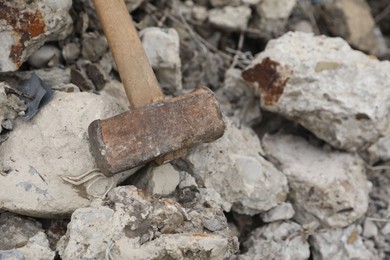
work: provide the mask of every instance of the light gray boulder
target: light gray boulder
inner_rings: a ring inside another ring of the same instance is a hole
[[[259,89],[263,109],[278,113],[300,124],[312,132],[319,138],[340,149],[344,149],[352,152],[366,148],[378,140],[387,130],[390,120],[390,61],[379,61],[358,51],[353,50],[342,38],[330,38],[323,36],[314,36],[310,34],[296,32],[286,34],[280,38],[270,41],[265,50],[257,56],[250,67],[243,71],[242,75],[244,79],[254,83]]]
[[[365,166],[363,160],[356,155],[350,154],[344,152],[328,151],[310,145],[307,141],[300,137],[289,135],[277,134],[264,136],[262,140],[263,146],[268,158],[287,176],[288,182],[290,189],[289,198],[295,209],[295,214],[294,219],[300,224],[305,225],[314,222],[326,227],[344,227],[352,223],[364,215],[367,210],[369,195],[369,184],[366,178],[365,171]]]
[[[229,212],[232,210],[242,214],[253,215],[266,211],[280,204],[285,201],[288,191],[287,180],[284,174],[278,170],[261,156],[263,153],[261,146],[260,141],[256,135],[250,128],[243,126],[239,129],[228,120],[227,128],[223,137],[209,144],[202,144],[194,148],[187,157],[187,159],[191,166],[189,170],[197,180],[203,184],[205,188],[216,191],[221,197],[223,201],[222,207]]]

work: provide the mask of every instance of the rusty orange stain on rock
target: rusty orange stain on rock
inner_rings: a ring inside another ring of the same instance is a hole
[[[30,12],[26,10],[20,10],[17,8],[8,6],[3,3],[0,3],[0,20],[5,20],[6,24],[12,27],[13,31],[17,33],[18,43],[12,46],[11,45],[9,57],[15,64],[18,68],[21,64],[21,58],[23,51],[25,47],[25,42],[30,40],[32,38],[38,36],[44,32],[45,28],[45,22],[42,14],[37,10],[34,12]]]
[[[257,83],[261,93],[262,100],[266,106],[271,106],[277,103],[281,95],[283,94],[284,88],[288,81],[292,71],[285,67],[284,67],[279,63],[267,57],[268,58],[263,59],[262,62],[250,68],[243,71],[241,75],[243,79],[249,82]]]

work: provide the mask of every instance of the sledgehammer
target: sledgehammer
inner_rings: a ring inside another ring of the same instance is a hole
[[[117,173],[154,161],[160,163],[175,159],[185,154],[186,149],[196,144],[204,142],[210,142],[222,136],[224,132],[225,126],[218,103],[212,91],[204,87],[199,88],[191,93],[169,99],[165,99],[144,51],[136,30],[123,0],[93,0],[98,15],[115,61],[128,98],[132,107],[129,111],[108,119],[94,121],[90,125],[88,130],[91,150],[102,173],[109,177]]]

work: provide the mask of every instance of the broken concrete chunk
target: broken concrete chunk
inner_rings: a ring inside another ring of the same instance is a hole
[[[180,174],[171,164],[167,163],[167,164],[161,166],[155,167],[150,168],[140,176],[140,178],[133,184],[139,188],[144,189],[151,194],[156,195],[160,195],[164,196],[172,194],[175,190],[179,183],[180,179]]]
[[[374,32],[375,28],[375,22],[370,11],[370,8],[365,0],[332,0],[328,1],[321,1],[315,5],[318,19],[325,23],[327,29],[332,35],[341,37],[347,41],[351,45],[358,49],[368,52],[372,54],[376,54],[378,50],[378,42]]]
[[[313,233],[309,240],[311,247],[313,248],[312,253],[314,260],[327,259],[333,259],[337,260],[350,259],[364,260],[369,259],[376,259],[370,251],[366,248],[360,235],[361,231],[361,226],[351,225],[344,229],[336,228],[338,229],[322,229],[318,232]]]
[[[0,250],[0,259],[16,259],[20,260],[27,259],[34,259],[41,260],[54,259],[55,252],[51,250],[49,246],[49,242],[44,232],[39,231],[37,234],[29,239],[27,244],[23,246],[16,249],[6,250]]]
[[[161,87],[169,93],[172,94],[181,89],[182,89],[182,85],[181,62],[179,54],[179,36],[176,30],[172,28],[168,28],[164,29],[155,27],[151,27],[141,31],[140,36],[142,40],[142,43],[149,61],[155,72]]]
[[[278,113],[300,124],[312,132],[318,137],[335,147],[353,152],[367,147],[376,141],[379,137],[385,133],[390,122],[390,73],[390,62],[386,61],[381,62],[351,49],[345,41],[339,38],[330,38],[297,32],[287,34],[277,39],[269,42],[265,51],[259,54],[250,67],[243,71],[243,78],[259,87],[263,109]]]
[[[22,217],[12,213],[7,212],[3,213],[0,213],[0,232],[1,236],[0,245],[0,250],[8,250],[25,246],[28,242],[30,238],[34,236],[39,232],[43,231],[41,224],[37,221],[31,218]]]
[[[73,214],[66,234],[59,242],[57,248],[62,259],[76,259],[81,257],[100,259],[108,254],[113,259],[162,259],[166,258],[179,259],[189,259],[195,256],[201,259],[226,259],[238,250],[237,238],[230,236],[228,226],[222,210],[200,207],[196,210],[183,208],[180,204],[168,199],[154,199],[147,197],[133,186],[124,186],[114,189],[109,193],[107,201],[100,202],[96,201],[94,207],[77,209]],[[218,230],[215,233],[206,228]]]
[[[249,260],[256,259],[254,260],[269,259],[308,259],[310,255],[309,244],[303,233],[304,231],[300,225],[290,221],[278,222],[272,223],[260,228],[258,228],[252,232],[248,240],[244,242],[244,247],[248,249],[246,253],[236,256],[230,259],[243,260]]]
[[[251,9],[247,6],[243,5],[235,7],[230,6],[226,6],[222,9],[218,8],[212,9],[209,12],[209,20],[210,24],[228,31],[240,31],[246,29],[249,19],[251,15]]]
[[[71,7],[72,1],[68,0],[61,1],[57,0],[53,0],[31,1],[27,2],[23,0],[16,0],[11,2],[7,1],[0,2],[0,21],[3,25],[0,29],[0,41],[2,44],[2,48],[0,48],[0,72],[11,71],[17,70],[26,59],[46,42],[56,37],[63,33],[65,27],[71,23],[71,19],[68,13],[69,8]]]
[[[281,220],[286,220],[290,219],[294,216],[295,212],[291,204],[286,202],[283,203],[262,214],[261,213],[261,217],[264,222],[273,222]]]
[[[362,159],[356,155],[341,152],[325,151],[311,145],[302,138],[296,136],[277,134],[275,135],[266,135],[262,140],[263,146],[268,158],[282,171],[286,174],[290,189],[289,198],[295,209],[295,214],[294,219],[298,222],[303,225],[313,222],[317,222],[326,227],[344,227],[352,223],[364,215],[367,210],[368,202],[369,185],[365,175],[365,165]]]
[[[268,210],[282,203],[286,198],[288,192],[287,181],[285,176],[260,155],[263,154],[259,139],[251,129],[243,126],[240,130],[228,120],[227,128],[223,137],[212,143],[206,144],[202,144],[192,149],[187,158],[191,165],[190,173],[208,189],[215,190],[222,198],[223,202],[222,207],[228,212],[232,210],[242,214],[254,215]]]
[[[82,47],[81,50],[81,54],[83,58],[92,62],[96,62],[106,53],[108,48],[108,44],[106,39],[104,35],[99,34],[95,32],[91,32],[89,33],[84,33],[82,39],[81,43]]]
[[[15,128],[10,134],[8,139],[1,144],[0,155],[0,161],[9,164],[12,170],[5,176],[0,176],[0,208],[25,215],[43,217],[63,216],[69,214],[79,207],[88,206],[90,202],[88,197],[95,196],[101,196],[124,177],[106,178],[100,175],[96,167],[95,160],[89,150],[89,143],[86,132],[89,125],[94,119],[111,117],[121,112],[125,111],[125,107],[120,106],[114,98],[106,94],[98,95],[87,93],[73,93],[57,92],[50,103],[43,107],[33,119],[26,123],[18,121]],[[85,178],[77,177],[90,172]],[[70,177],[66,182],[64,177]],[[88,181],[88,177],[93,179]]]

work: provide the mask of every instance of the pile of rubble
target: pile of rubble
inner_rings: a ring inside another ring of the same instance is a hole
[[[339,1],[273,0],[210,0],[178,1],[126,0],[126,5],[134,20],[147,55],[165,95],[169,97],[188,92],[201,85],[207,86],[217,94],[227,127],[223,137],[214,142],[193,147],[186,156],[159,167],[140,167],[109,177],[100,174],[90,150],[87,129],[92,120],[111,117],[127,110],[129,104],[92,3],[88,0],[17,0],[0,3],[0,187],[0,259],[272,259],[385,259],[390,257],[390,66],[389,57],[390,35],[389,20],[390,6],[387,1],[343,0]]]

